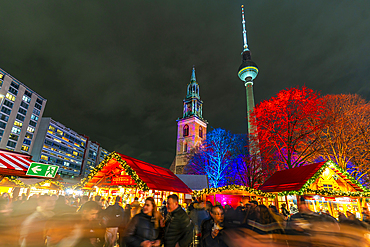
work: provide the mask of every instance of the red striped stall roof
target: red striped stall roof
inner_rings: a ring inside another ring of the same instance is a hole
[[[30,165],[33,161],[32,162],[31,157],[32,156],[15,153],[14,154],[9,152],[0,152],[0,175],[22,176],[25,177],[28,169]]]

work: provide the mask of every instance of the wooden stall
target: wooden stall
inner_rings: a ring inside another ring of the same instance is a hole
[[[163,201],[171,194],[178,194],[181,203],[184,202],[186,196],[190,197],[192,190],[168,169],[151,164],[116,152],[111,152],[97,167],[92,169],[89,175],[78,184],[70,188],[74,190],[80,189],[90,196],[94,196],[99,195],[105,197],[114,197],[118,195],[122,197],[123,204],[132,203],[135,197],[138,197],[140,202],[144,202],[145,198],[150,196],[154,198],[158,206],[161,206]]]
[[[361,218],[362,208],[367,206],[365,199],[370,196],[368,189],[364,187],[344,170],[331,161],[327,161],[303,166],[276,172],[262,185],[258,188],[262,191],[276,194],[276,198],[273,203],[279,208],[284,203],[291,212],[297,211],[299,204],[299,196],[304,196],[309,205],[311,211],[320,212],[324,211],[337,218],[339,212],[346,214],[348,212],[355,214],[357,218]]]
[[[244,186],[236,185],[229,185],[221,187],[205,189],[198,191],[193,191],[193,196],[200,198],[204,201],[210,201],[214,206],[218,203],[222,205],[222,206],[229,205],[235,209],[235,208],[239,206],[241,201],[244,204],[248,203],[252,200],[256,200],[260,204],[268,205],[269,198],[272,199],[276,196],[274,194],[266,193],[259,190]]]

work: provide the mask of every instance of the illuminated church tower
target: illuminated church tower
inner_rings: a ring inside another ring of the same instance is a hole
[[[249,142],[250,149],[250,153],[255,155],[259,158],[260,154],[257,130],[255,125],[251,123],[251,112],[255,108],[253,89],[253,81],[257,76],[258,72],[258,68],[256,64],[252,61],[251,57],[251,53],[248,47],[247,38],[247,34],[245,24],[244,9],[242,4],[242,16],[243,38],[243,42],[242,63],[239,68],[238,72],[238,76],[244,83],[246,90],[247,114],[248,128],[248,132],[250,143]]]
[[[176,155],[174,163],[172,167],[175,174],[183,174],[183,169],[187,162],[187,155],[191,149],[199,145],[206,136],[207,125],[208,123],[202,116],[202,105],[203,103],[200,98],[199,91],[199,85],[196,80],[195,71],[195,67],[193,66],[191,78],[187,88],[187,93],[186,97],[183,101],[183,117],[177,120],[178,127],[177,134],[177,142]]]

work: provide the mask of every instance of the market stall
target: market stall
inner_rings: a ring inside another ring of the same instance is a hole
[[[5,193],[9,193],[13,197],[17,197],[26,191],[27,193],[27,186],[23,182],[19,180],[19,177],[28,177],[26,173],[31,163],[33,162],[30,155],[13,152],[5,150],[0,150],[0,194]]]
[[[0,194],[7,193],[13,197],[17,197],[25,193],[28,196],[34,194],[59,194],[64,192],[64,186],[57,180],[61,180],[59,175],[52,179],[36,176],[38,177],[27,175],[27,172],[30,166],[33,162],[30,155],[6,150],[0,150]]]
[[[122,197],[124,203],[131,203],[137,196],[142,203],[145,198],[150,196],[154,198],[158,206],[161,206],[163,201],[166,200],[167,196],[174,193],[178,194],[181,204],[187,197],[189,198],[192,191],[175,175],[168,169],[151,164],[116,152],[112,152],[96,167],[92,169],[89,175],[78,184],[71,187],[73,191],[81,189],[90,196],[94,196],[99,195],[105,197],[114,196],[118,195]]]
[[[299,204],[299,196],[304,196],[309,205],[309,207],[312,211],[319,212],[325,211],[335,217],[338,217],[339,212],[346,214],[348,212],[355,214],[357,218],[361,218],[362,209],[366,204],[366,198],[370,196],[369,190],[363,186],[346,172],[332,161],[327,161],[303,166],[276,172],[262,185],[258,188],[262,191],[276,194],[275,200],[270,202],[275,204],[279,209],[284,202],[291,212],[297,211]]]
[[[214,204],[220,203],[222,206],[229,205],[234,208],[238,207],[241,201],[244,204],[248,203],[253,200],[256,200],[259,204],[263,204],[268,205],[268,198],[272,199],[276,196],[274,194],[266,193],[259,190],[244,186],[236,185],[229,185],[221,187],[205,189],[198,191],[193,191],[193,196],[200,198],[204,201],[209,201]]]

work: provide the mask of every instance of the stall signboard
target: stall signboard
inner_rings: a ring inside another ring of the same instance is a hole
[[[122,175],[118,177],[113,177],[111,181],[111,184],[114,185],[136,185],[135,181],[130,177],[132,176],[126,175]]]
[[[56,176],[59,166],[55,165],[51,165],[39,163],[34,163],[31,163],[26,174],[26,175],[42,177],[54,178]]]

